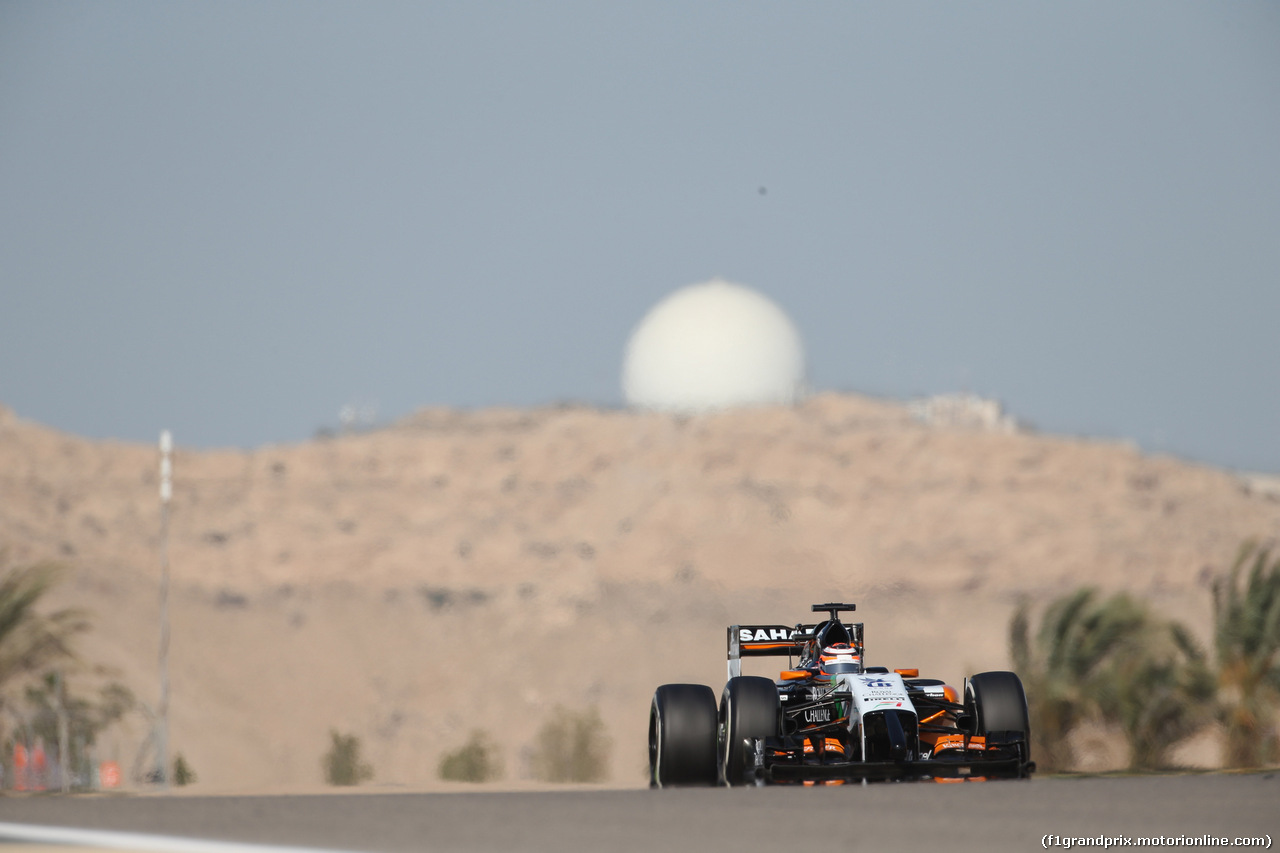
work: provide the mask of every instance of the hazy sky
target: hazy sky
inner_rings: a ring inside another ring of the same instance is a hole
[[[626,337],[648,308],[673,289],[719,275],[765,292],[790,314],[805,340],[812,386],[901,397],[966,389],[1001,399],[1012,413],[1047,431],[1134,439],[1144,448],[1245,469],[1280,471],[1280,3],[993,3],[765,2],[628,3],[0,2],[0,401],[23,417],[89,436],[149,441],[169,426],[180,444],[249,446],[302,439],[336,423],[343,403],[376,403],[382,421],[427,405],[621,404],[620,374]]]

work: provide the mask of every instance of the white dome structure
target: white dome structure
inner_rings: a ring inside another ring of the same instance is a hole
[[[746,405],[791,404],[799,399],[804,385],[805,361],[801,338],[787,315],[771,300],[750,288],[720,280],[688,286],[669,295],[652,308],[634,330],[628,343],[622,378],[624,396],[629,406],[674,411],[696,411]]]

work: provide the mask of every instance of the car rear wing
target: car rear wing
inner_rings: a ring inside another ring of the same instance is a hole
[[[776,625],[730,625],[727,631],[728,678],[741,676],[741,657],[783,656],[791,657],[800,655],[806,643],[813,639],[817,625],[798,624],[794,626]],[[862,637],[862,623],[846,624],[860,646]]]

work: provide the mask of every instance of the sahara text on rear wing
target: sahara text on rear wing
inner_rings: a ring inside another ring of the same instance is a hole
[[[731,625],[727,630],[728,664],[728,678],[741,676],[741,657],[782,656],[791,657],[800,655],[806,642],[813,638],[816,625],[798,624],[794,626],[776,625]],[[862,635],[862,623],[854,623],[847,626],[860,643]]]

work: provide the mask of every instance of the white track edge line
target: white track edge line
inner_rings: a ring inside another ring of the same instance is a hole
[[[0,841],[20,841],[57,844],[86,845],[103,849],[123,849],[161,853],[357,853],[357,851],[344,851],[329,849],[254,844],[113,831],[80,829],[65,827],[0,822]]]

